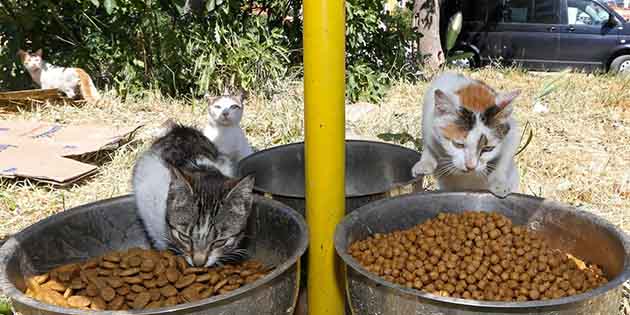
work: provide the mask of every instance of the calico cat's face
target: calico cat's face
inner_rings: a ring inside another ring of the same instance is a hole
[[[206,96],[208,103],[208,114],[210,123],[215,125],[230,126],[236,126],[240,123],[243,113],[243,106],[244,98],[240,95],[235,96],[221,96],[214,98]]]
[[[190,265],[208,267],[218,263],[241,258],[247,253],[238,247],[244,235],[253,200],[253,191],[254,179],[250,176],[237,180],[219,181],[208,177],[200,173],[185,175],[174,169],[167,201],[167,222],[171,247],[182,254]]]
[[[440,168],[439,173],[449,174],[458,173],[476,173],[482,175],[487,175],[493,171],[502,152],[504,141],[511,127],[509,123],[513,107],[512,102],[520,94],[519,90],[507,93],[496,93],[489,87],[481,82],[474,82],[452,94],[437,89],[434,94],[437,133],[439,136],[437,140],[449,159],[438,162]]]
[[[43,62],[42,55],[43,54],[42,49],[37,50],[35,53],[28,53],[20,49],[18,52],[18,56],[27,70],[32,71],[41,69],[42,67]]]

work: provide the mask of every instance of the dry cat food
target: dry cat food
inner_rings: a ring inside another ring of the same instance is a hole
[[[124,252],[112,252],[85,262],[60,266],[45,274],[26,278],[27,287],[26,294],[31,297],[43,302],[59,306],[95,310],[121,310],[155,308],[175,305],[194,301],[229,292],[261,278],[269,272],[260,262],[249,261],[236,265],[228,265],[212,268],[190,267],[183,258],[166,251],[159,251],[134,248]]]
[[[514,226],[508,218],[497,213],[477,212],[465,212],[461,214],[441,213],[436,217],[405,231],[397,231],[387,234],[376,234],[364,240],[353,243],[348,251],[364,268],[388,281],[441,296],[490,301],[520,301],[553,299],[578,294],[600,286],[608,281],[599,266],[589,265],[570,255],[551,248],[541,236],[520,226]]]

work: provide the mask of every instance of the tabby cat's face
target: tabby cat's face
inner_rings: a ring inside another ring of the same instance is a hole
[[[434,98],[437,121],[436,126],[439,136],[437,140],[449,159],[439,162],[438,176],[457,173],[476,173],[482,175],[487,175],[493,171],[501,155],[505,139],[511,128],[509,122],[512,110],[512,102],[519,95],[518,91],[507,93],[496,93],[488,86],[480,82],[475,82],[452,94],[437,89]]]
[[[244,235],[253,199],[252,191],[254,182],[253,177],[246,177],[238,181],[230,181],[222,182],[212,181],[200,174],[184,175],[175,175],[172,181],[167,202],[167,221],[169,234],[168,238],[174,250],[180,252],[190,265],[208,267],[220,262],[224,262],[240,258],[245,252],[238,247]]]

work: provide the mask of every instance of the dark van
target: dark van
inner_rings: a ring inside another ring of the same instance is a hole
[[[612,9],[602,0],[446,0],[442,8],[443,24],[441,28],[444,35],[449,18],[458,11],[462,11],[464,21],[457,48],[452,51],[465,51],[475,53],[469,61],[473,67],[495,61],[517,64],[529,69],[542,70],[557,70],[569,67],[589,71],[606,71],[630,73],[630,26],[623,17]]]

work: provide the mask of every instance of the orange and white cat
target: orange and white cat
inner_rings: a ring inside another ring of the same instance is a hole
[[[79,96],[90,103],[98,100],[100,96],[93,83],[89,75],[82,68],[66,68],[53,65],[43,60],[41,48],[34,53],[29,53],[20,49],[17,54],[24,66],[28,71],[34,82],[43,89],[48,89],[55,88],[62,92],[69,98],[73,99]]]
[[[437,178],[439,189],[447,191],[478,190],[488,190],[500,197],[504,197],[511,193],[518,192],[519,186],[519,174],[514,157],[519,145],[519,135],[517,122],[513,115],[514,99],[519,95],[520,91],[499,92],[484,83],[455,73],[447,72],[436,78],[426,92],[424,100],[422,125],[423,137],[423,149],[421,160],[415,164],[412,170],[413,175],[432,175]]]

